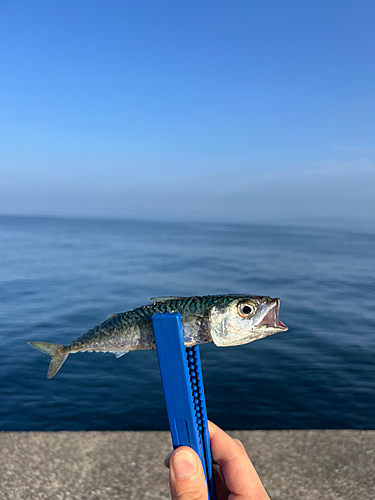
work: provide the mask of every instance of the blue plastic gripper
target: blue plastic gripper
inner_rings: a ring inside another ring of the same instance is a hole
[[[199,351],[199,346],[185,347],[180,314],[176,313],[153,314],[152,321],[158,358],[174,450],[180,446],[187,446],[192,448],[200,457],[205,474],[208,490],[209,500],[216,500],[216,494],[213,473],[212,461],[208,428],[206,407]]]

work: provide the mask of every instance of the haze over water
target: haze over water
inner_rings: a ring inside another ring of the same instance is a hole
[[[48,357],[32,349],[25,342],[35,340],[66,344],[114,313],[147,303],[151,296],[227,293],[251,293],[281,297],[281,319],[291,330],[241,347],[217,348],[213,344],[201,346],[201,353],[209,418],[228,429],[342,428],[375,429],[375,330],[374,307],[375,273],[374,269],[375,235],[373,230],[309,227],[141,222],[21,217],[0,217],[0,256],[1,260],[0,293],[0,430],[135,430],[167,429],[168,425],[157,361],[156,352],[132,352],[119,359],[110,354],[84,353],[70,356],[54,380],[46,380]]]

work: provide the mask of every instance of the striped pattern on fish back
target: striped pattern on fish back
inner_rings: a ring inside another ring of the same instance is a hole
[[[212,295],[210,296],[201,296],[173,298],[156,302],[136,308],[123,313],[113,314],[103,322],[69,344],[68,348],[70,352],[90,350],[97,351],[123,351],[139,349],[154,349],[155,345],[152,328],[152,315],[156,313],[177,312],[184,318],[194,316],[205,317],[212,306],[219,303],[224,305],[236,299],[237,295],[230,296],[226,295]]]

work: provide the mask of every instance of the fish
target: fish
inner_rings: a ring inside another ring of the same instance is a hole
[[[288,329],[279,319],[280,299],[266,296],[231,294],[229,295],[209,295],[186,297],[171,296],[151,298],[152,303],[121,313],[111,314],[107,319],[67,345],[54,344],[43,342],[27,342],[34,348],[50,356],[51,359],[47,375],[48,380],[54,377],[70,354],[87,351],[92,352],[112,352],[119,358],[130,351],[156,349],[152,325],[152,316],[156,313],[176,312],[181,315],[184,343],[186,347],[212,342],[219,347],[242,345]]]

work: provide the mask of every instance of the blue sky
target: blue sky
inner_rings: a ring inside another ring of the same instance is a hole
[[[248,222],[273,220],[342,218],[357,219],[375,218],[375,29],[375,3],[371,1],[320,0],[308,1],[128,1],[29,1],[5,0],[0,5],[0,213],[65,215]]]

